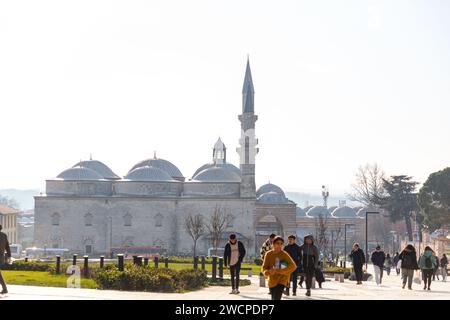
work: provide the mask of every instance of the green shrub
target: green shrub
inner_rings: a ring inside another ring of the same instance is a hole
[[[51,272],[55,269],[55,265],[48,263],[41,263],[34,261],[24,262],[26,261],[15,261],[11,264],[7,264],[2,267],[3,270],[27,271],[46,271]]]

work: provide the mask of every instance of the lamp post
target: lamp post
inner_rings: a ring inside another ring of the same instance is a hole
[[[344,268],[346,268],[347,252],[347,226],[353,226],[356,224],[344,224]]]
[[[366,211],[365,218],[365,237],[366,235],[365,243],[366,241],[365,246],[366,251],[365,253],[366,257],[365,262],[366,260],[366,271],[367,269],[367,265],[368,261],[367,256],[368,258],[368,215],[373,214],[378,214],[381,212],[375,211]]]
[[[395,244],[395,239],[396,231],[390,231],[390,232],[392,235],[392,253],[393,255],[395,251],[396,253]]]

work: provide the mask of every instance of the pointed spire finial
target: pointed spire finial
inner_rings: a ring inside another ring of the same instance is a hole
[[[247,56],[247,62],[244,80],[242,92],[243,96],[243,113],[249,112],[252,113],[254,112],[254,88],[252,78],[251,70],[249,60],[249,56]]]
[[[154,150],[154,159],[157,159],[156,152],[156,150]]]
[[[90,160],[92,160],[92,153],[90,153]]]

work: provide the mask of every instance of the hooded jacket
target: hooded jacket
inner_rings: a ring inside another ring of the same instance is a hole
[[[318,249],[314,244],[314,239],[312,235],[308,235],[304,237],[304,241],[303,245],[300,246],[301,260],[302,268],[305,270],[313,270],[318,268],[319,258],[319,253]],[[310,244],[306,244],[306,240],[309,238],[313,242]]]
[[[435,256],[433,256],[433,254],[431,250],[425,250],[424,254],[420,256],[418,264],[420,269],[423,270],[427,269],[430,270],[430,269],[432,270],[436,268],[436,262],[437,260]],[[431,263],[431,267],[427,267],[426,265],[426,261],[427,259],[431,259],[429,260]]]
[[[404,250],[400,253],[399,258],[401,261],[401,268],[406,269],[410,269],[415,270],[419,269],[419,266],[418,266],[416,253],[413,247],[408,245]]]

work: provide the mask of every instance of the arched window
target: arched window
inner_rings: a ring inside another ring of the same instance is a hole
[[[92,226],[93,219],[93,215],[91,213],[87,213],[84,217],[85,221],[85,226]]]
[[[124,218],[124,226],[132,226],[132,215],[130,213],[126,213],[128,214],[125,214],[123,218]]]
[[[56,212],[52,214],[51,218],[51,222],[53,226],[59,226],[60,224],[60,215]]]
[[[163,217],[159,212],[155,217],[155,227],[162,227],[163,223]]]

